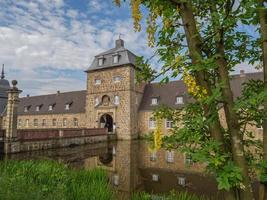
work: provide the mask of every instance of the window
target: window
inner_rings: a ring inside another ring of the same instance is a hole
[[[116,83],[120,82],[122,79],[122,77],[120,76],[117,76],[113,77],[113,82]]]
[[[43,119],[42,122],[42,126],[46,126],[46,119]]]
[[[99,79],[95,79],[95,85],[100,85],[101,84],[101,80]]]
[[[260,122],[260,123],[255,126],[259,129],[257,130],[262,130],[263,128],[263,123],[261,119]]]
[[[63,126],[66,127],[67,125],[67,119],[65,117],[63,120]]]
[[[38,119],[34,119],[34,126],[37,127],[38,125]]]
[[[116,186],[120,185],[119,184],[119,175],[113,175],[113,184]]]
[[[40,111],[40,106],[36,106],[36,110],[37,112]]]
[[[22,120],[20,119],[18,119],[18,127],[21,127],[22,125]]]
[[[185,154],[185,164],[189,165],[193,164],[192,156],[189,154]]]
[[[168,119],[166,121],[166,128],[169,129],[173,128],[173,121]]]
[[[24,108],[24,112],[28,112],[30,110],[30,106],[25,106]]]
[[[66,105],[65,103],[65,110],[70,110],[71,103],[67,103]]]
[[[158,152],[155,151],[151,152],[150,159],[150,161],[156,161],[157,157],[157,153]]]
[[[57,120],[56,119],[52,119],[52,126],[56,126],[57,122]]]
[[[185,177],[178,177],[178,184],[182,186],[185,186]]]
[[[55,104],[51,104],[50,106],[49,104],[48,110],[51,111],[54,109]]]
[[[120,98],[117,94],[114,98],[114,103],[115,105],[119,105],[120,99]]]
[[[74,127],[78,127],[78,119],[76,118],[73,119]]]
[[[98,61],[98,65],[101,66],[104,64],[104,58],[99,58]]]
[[[174,152],[172,151],[166,151],[166,161],[169,163],[173,163],[174,161]]]
[[[155,122],[154,118],[150,118],[149,121],[149,127],[150,129],[154,129],[156,126],[156,120]]]
[[[177,96],[176,99],[176,104],[183,104],[184,103],[183,98],[182,96]]]
[[[25,124],[26,127],[29,127],[29,119],[26,119]]]
[[[152,181],[157,182],[159,181],[159,175],[157,174],[152,174]]]
[[[158,98],[152,98],[151,101],[151,105],[158,105]]]
[[[97,96],[95,99],[95,106],[98,106],[100,102],[99,103],[99,98]]]
[[[119,56],[120,55],[116,54],[114,55],[113,56],[113,63],[115,64],[119,62]]]

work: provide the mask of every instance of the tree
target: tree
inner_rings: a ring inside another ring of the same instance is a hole
[[[157,53],[160,59],[164,64],[159,74],[150,68],[147,60],[139,64],[144,68],[140,73],[144,80],[151,80],[160,75],[165,75],[161,82],[169,81],[169,77],[167,72],[171,72],[171,76],[176,78],[178,74],[183,74],[183,79],[187,86],[189,92],[195,101],[184,108],[176,119],[184,121],[184,127],[174,127],[173,135],[165,139],[166,148],[176,148],[182,151],[190,153],[195,161],[205,162],[210,170],[216,177],[220,189],[231,190],[227,198],[246,199],[254,199],[249,174],[250,161],[253,157],[249,156],[249,144],[253,144],[245,125],[255,118],[246,117],[246,113],[242,112],[240,105],[244,105],[245,97],[235,101],[230,84],[230,72],[236,64],[250,59],[254,49],[254,41],[249,34],[241,30],[239,26],[248,15],[251,5],[255,5],[254,0],[238,1],[231,0],[131,0],[132,15],[134,20],[134,29],[140,31],[141,27],[139,23],[142,17],[139,7],[143,5],[148,9],[147,24],[148,42],[150,46],[156,45]],[[218,114],[220,107],[224,111],[227,127],[222,127]],[[254,88],[249,84],[244,90],[244,96]],[[170,111],[167,107],[164,112],[155,112],[156,116]],[[265,99],[264,90],[255,96],[261,96]],[[120,6],[120,1],[116,0],[116,4]],[[173,112],[173,116],[178,114]],[[259,99],[258,103],[262,103]]]

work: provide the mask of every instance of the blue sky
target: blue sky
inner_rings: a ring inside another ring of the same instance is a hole
[[[80,90],[86,88],[86,75],[84,72],[91,63],[94,56],[101,52],[113,47],[115,39],[117,39],[120,33],[125,41],[125,46],[137,54],[148,56],[152,55],[153,51],[147,47],[145,32],[137,33],[133,32],[131,15],[129,5],[126,3],[119,8],[115,6],[111,0],[19,0],[7,0],[9,1],[0,0],[0,64],[4,63],[6,67],[6,78],[10,80],[17,79],[24,95],[28,94],[33,95],[50,93],[54,93],[58,90],[63,91]]]
[[[128,3],[123,3],[120,9],[114,5],[112,0],[4,0],[0,0],[0,64],[4,63],[6,67],[6,78],[10,80],[17,79],[19,83],[18,87],[23,90],[23,96],[27,94],[34,95],[50,93],[54,93],[58,90],[62,91],[81,90],[86,88],[86,75],[84,72],[91,63],[94,56],[114,46],[114,42],[120,33],[125,41],[125,46],[136,54],[150,57],[154,51],[147,46],[146,35],[143,30],[139,33],[134,32],[133,29],[130,9]],[[242,63],[237,67],[237,71],[242,68],[251,69],[246,63]]]

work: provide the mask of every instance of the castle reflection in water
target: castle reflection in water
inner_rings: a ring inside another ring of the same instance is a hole
[[[22,153],[10,155],[6,159],[37,159],[50,158],[67,163],[72,167],[90,169],[100,167],[106,170],[109,176],[110,182],[117,193],[120,199],[130,199],[131,194],[136,191],[146,191],[150,193],[165,193],[172,190],[185,191],[199,195],[204,195],[210,197],[219,197],[221,196],[217,189],[216,181],[210,176],[204,173],[204,167],[196,163],[192,163],[191,158],[179,153],[162,149],[156,152],[150,152],[148,143],[143,141],[119,141],[114,143],[101,143],[75,147],[71,147],[60,149]]]

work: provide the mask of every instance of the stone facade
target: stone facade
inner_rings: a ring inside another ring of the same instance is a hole
[[[19,111],[18,116],[9,116],[4,112],[0,120],[2,129],[6,129],[7,135],[9,134],[11,124],[17,124],[18,129],[40,129],[83,128],[107,128],[109,132],[115,134],[118,139],[124,139],[129,140],[134,139],[154,131],[155,127],[155,122],[151,121],[153,117],[153,110],[157,108],[160,104],[165,104],[175,109],[181,109],[186,103],[191,101],[185,85],[182,81],[173,81],[165,85],[151,83],[147,84],[137,84],[135,80],[136,70],[139,70],[135,63],[136,56],[124,47],[124,42],[121,40],[116,40],[116,47],[96,56],[92,64],[87,71],[87,86],[86,91],[75,91],[63,94],[59,93],[52,95],[47,95],[31,97],[26,97],[19,99],[23,103],[19,105]],[[244,75],[240,76],[238,75],[232,78],[234,80],[232,89],[235,97],[240,95],[241,85],[244,81]],[[162,127],[163,134],[167,135],[171,133],[171,121],[164,119]],[[257,138],[261,138],[261,130],[255,126],[249,126],[248,129],[255,133]],[[261,79],[261,74],[247,74],[247,78]],[[219,112],[222,125],[226,126],[223,110]],[[7,106],[7,112],[12,113],[12,107],[9,103]],[[160,102],[155,105],[152,102],[153,98]],[[9,96],[10,103],[12,101],[13,96]],[[177,97],[179,97],[181,101],[177,101]],[[54,110],[50,109],[55,106]],[[23,108],[27,108],[25,112]]]
[[[137,120],[138,109],[143,90],[134,82],[134,70],[133,66],[121,66],[114,68],[91,72],[88,73],[87,84],[87,103],[86,105],[87,127],[100,127],[100,118],[105,114],[109,114],[113,119],[113,121],[116,125],[114,132],[117,134],[118,139],[132,139],[137,138]],[[120,77],[120,81],[114,81],[114,77]],[[102,84],[95,84],[95,80],[100,80]],[[119,100],[116,105],[115,96],[117,96]],[[99,99],[97,104],[96,99]]]

